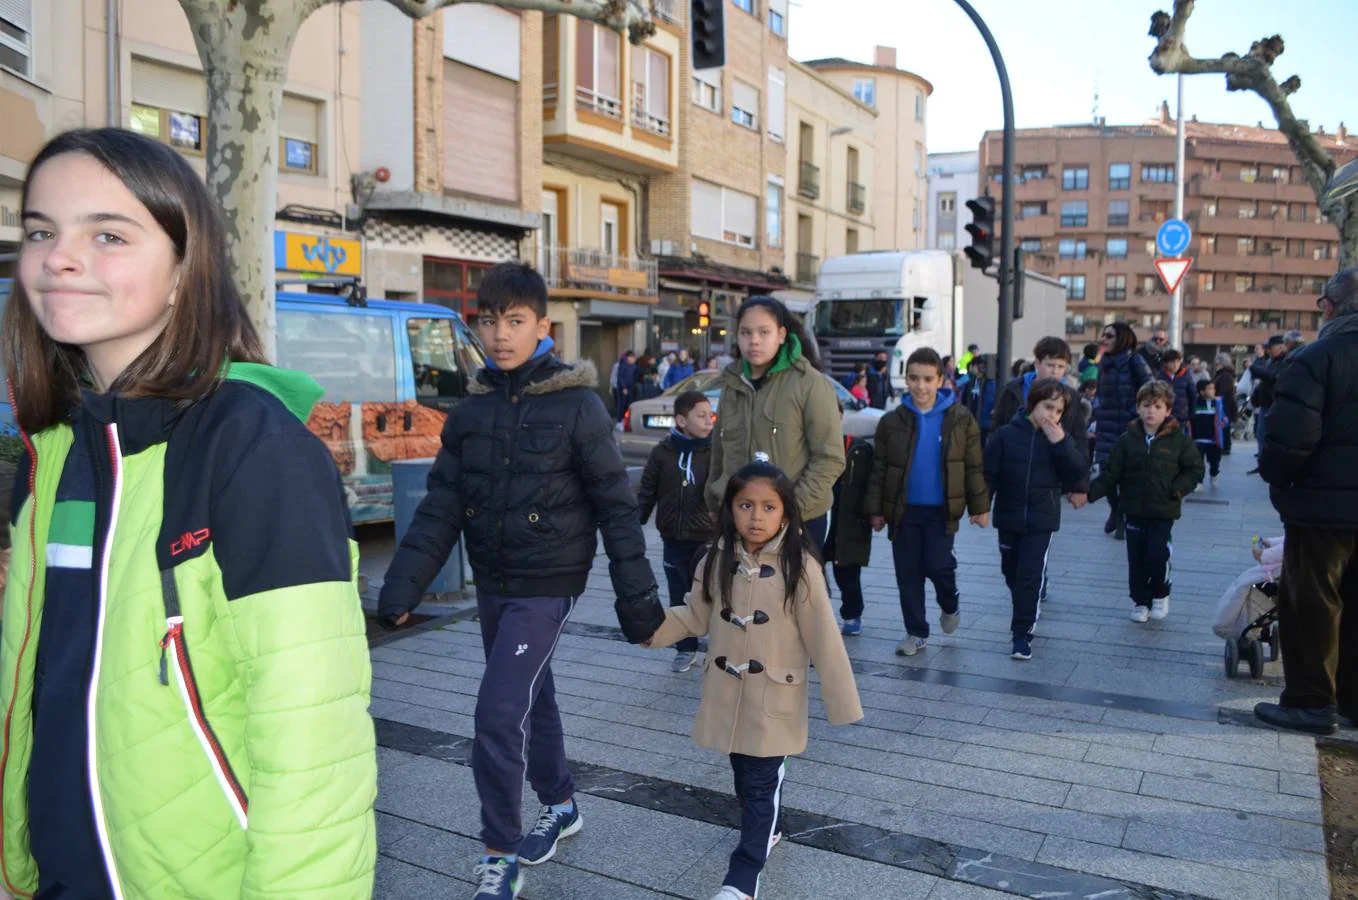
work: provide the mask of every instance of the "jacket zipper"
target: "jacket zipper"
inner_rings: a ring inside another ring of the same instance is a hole
[[[100,559],[100,569],[97,590],[97,618],[93,658],[87,694],[87,766],[89,787],[96,831],[113,895],[116,900],[122,900],[123,895],[109,838],[107,820],[104,810],[97,766],[97,706],[99,679],[102,662],[103,640],[107,614],[108,579],[121,502],[122,482],[121,448],[116,424],[112,423],[105,426],[113,478],[109,522]]]
[[[169,685],[167,658],[167,649],[174,648],[176,683],[187,711],[190,724],[208,759],[209,765],[242,829],[247,829],[248,798],[233,771],[222,747],[206,717],[188,655],[188,650],[183,635],[183,616],[175,614],[166,616],[167,631],[160,642],[161,652],[160,677],[162,685]],[[162,573],[162,581],[173,580],[172,570]]]
[[[1030,442],[1030,451],[1026,469],[1025,482],[1025,489],[1023,501],[1024,505],[1024,525],[1026,530],[1029,524],[1029,514],[1032,468],[1034,459],[1037,433],[1034,429]]]
[[[36,578],[37,560],[36,533],[37,502],[36,491],[36,476],[38,461],[35,447],[26,431],[21,428],[20,435],[30,457],[30,470],[28,474],[28,485],[32,506],[29,529],[30,565],[29,580],[26,603],[26,616],[25,627],[16,664],[13,693],[5,715],[3,730],[3,749],[0,753],[0,870],[6,889],[16,897],[27,898],[33,896],[12,885],[5,860],[4,847],[4,813],[3,808],[4,790],[10,747],[10,728],[18,691],[18,681],[23,659],[31,637],[33,591]],[[13,386],[8,386],[10,405],[15,407]]]

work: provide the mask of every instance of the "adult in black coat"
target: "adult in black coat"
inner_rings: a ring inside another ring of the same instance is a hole
[[[1229,455],[1231,448],[1231,427],[1238,417],[1240,412],[1236,390],[1237,376],[1228,353],[1220,353],[1215,360],[1215,369],[1213,377],[1217,397],[1222,400],[1223,409],[1229,424],[1223,431],[1223,454]]]
[[[1275,395],[1277,376],[1280,370],[1287,351],[1285,339],[1280,335],[1275,335],[1269,338],[1264,355],[1257,357],[1249,367],[1253,383],[1251,402],[1255,409],[1255,434],[1258,454],[1262,455],[1266,434],[1266,427]],[[1257,468],[1249,474],[1257,472]]]
[[[1358,726],[1358,268],[1350,268],[1331,278],[1319,302],[1326,320],[1316,341],[1291,353],[1277,373],[1276,388],[1259,466],[1286,529],[1282,585],[1278,605],[1285,683],[1280,703],[1256,705],[1256,716],[1273,725],[1322,734],[1333,733],[1339,713]]]
[[[1143,354],[1137,352],[1136,334],[1126,323],[1116,322],[1104,328],[1101,339],[1103,355],[1099,365],[1098,407],[1095,412],[1096,431],[1095,461],[1101,464],[1106,460],[1117,440],[1136,417],[1136,395],[1141,386],[1153,378],[1153,370]],[[1110,510],[1104,533],[1113,533],[1119,540],[1123,538],[1123,520],[1116,493],[1110,493],[1108,499]]]

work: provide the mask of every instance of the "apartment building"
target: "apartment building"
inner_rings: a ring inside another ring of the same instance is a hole
[[[1262,126],[1223,125],[1186,122],[1185,217],[1195,232],[1188,254],[1195,261],[1185,281],[1183,339],[1187,353],[1208,356],[1222,350],[1240,355],[1272,334],[1295,328],[1312,338],[1320,325],[1314,299],[1337,265],[1337,232],[1319,213],[1315,199],[1281,133]],[[1141,126],[1109,126],[1103,123],[1019,130],[1016,151],[1016,239],[1025,252],[1029,269],[1059,278],[1067,288],[1067,333],[1073,342],[1092,341],[1105,323],[1124,320],[1145,331],[1167,324],[1170,299],[1154,270],[1155,231],[1173,212],[1175,176],[1175,125],[1164,105],[1159,117]],[[998,195],[1001,178],[1001,133],[987,132],[979,147],[982,187]],[[1334,135],[1318,134],[1319,141],[1342,163],[1358,155],[1343,126]]]
[[[972,219],[965,204],[977,196],[979,180],[978,155],[976,151],[954,152],[928,154],[928,229],[927,248],[951,250],[968,246],[970,239],[964,227]]]
[[[872,201],[878,246],[884,249],[920,249],[925,247],[928,229],[926,149],[927,143],[927,103],[932,91],[931,83],[914,73],[898,68],[896,48],[877,46],[871,65],[840,58],[831,58],[808,61],[807,65],[878,112]]]
[[[795,309],[808,312],[813,304],[816,279],[822,260],[876,248],[875,205],[876,124],[879,114],[875,109],[812,68],[793,61],[789,65],[788,96],[789,132],[796,137],[796,152],[787,154],[786,184],[794,188],[788,192],[787,239],[783,241],[785,250],[784,271],[792,277],[795,286],[777,294]]]
[[[49,138],[70,128],[119,124],[173,145],[200,173],[204,171],[207,130],[206,88],[189,24],[176,0],[144,0],[123,5],[118,14],[113,59],[107,59],[104,6],[75,0],[3,0],[0,4],[0,278],[10,276],[19,237],[19,192],[30,161]],[[275,241],[280,276],[363,273],[361,245],[349,216],[351,167],[359,152],[359,6],[326,6],[305,21],[294,46],[284,91],[278,159],[278,225]]]
[[[659,302],[652,312],[648,342],[655,350],[684,345],[705,356],[734,348],[733,313],[747,295],[772,293],[790,285],[784,270],[787,214],[788,71],[787,40],[789,21],[787,0],[731,0],[725,12],[726,67],[693,71],[687,38],[681,39],[677,81],[682,101],[677,104],[677,126],[682,134],[676,171],[650,176],[644,240],[658,264]],[[687,4],[675,3],[665,15],[687,35]],[[711,322],[703,329],[697,316],[700,303],[707,303]]]

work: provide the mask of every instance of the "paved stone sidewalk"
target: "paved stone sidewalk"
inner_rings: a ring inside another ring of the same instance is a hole
[[[1052,593],[1039,624],[1031,663],[1008,659],[1009,600],[1000,575],[995,532],[964,527],[957,544],[963,600],[961,629],[908,660],[892,652],[903,633],[887,542],[878,537],[864,580],[867,600],[864,635],[849,640],[867,718],[851,728],[829,728],[813,691],[810,747],[787,766],[785,840],[772,857],[762,896],[774,900],[871,897],[986,900],[1015,897],[1208,897],[1235,900],[1321,900],[1328,897],[1314,741],[1251,726],[1247,712],[1255,701],[1276,696],[1281,667],[1269,663],[1263,682],[1224,678],[1221,641],[1210,632],[1211,613],[1224,586],[1250,563],[1249,538],[1281,531],[1261,483],[1243,474],[1253,460],[1243,452],[1227,459],[1220,489],[1195,495],[1175,533],[1175,592],[1169,619],[1141,626],[1127,620],[1125,548],[1102,534],[1105,505],[1067,513],[1051,552]],[[528,871],[524,898],[708,898],[718,885],[735,838],[729,767],[722,757],[694,747],[687,737],[698,698],[699,673],[670,674],[670,652],[636,649],[618,639],[603,558],[555,657],[554,672],[586,826],[550,863]],[[410,633],[373,651],[380,758],[378,897],[468,897],[480,823],[467,750],[482,662],[476,624],[465,621]],[[655,571],[660,574],[659,537],[648,528]],[[531,823],[536,801],[525,792],[525,816]]]

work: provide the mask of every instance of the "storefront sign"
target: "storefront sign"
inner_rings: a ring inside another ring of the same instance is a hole
[[[334,275],[347,275],[358,276],[362,275],[362,258],[360,241],[352,239],[328,236],[275,231],[275,265],[278,270]]]

